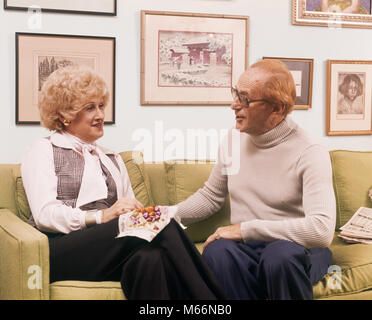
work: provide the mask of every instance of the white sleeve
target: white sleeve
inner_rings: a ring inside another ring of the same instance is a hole
[[[57,200],[57,178],[55,171],[53,152],[53,148],[49,140],[44,138],[32,144],[26,151],[21,167],[22,179],[32,214],[37,227],[42,231],[51,232],[69,233],[86,227],[85,222],[85,212],[78,208],[74,208],[64,205],[62,201]]]

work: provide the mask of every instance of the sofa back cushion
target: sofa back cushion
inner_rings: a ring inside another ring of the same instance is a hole
[[[127,151],[125,152],[121,152],[120,154],[127,169],[133,190],[137,200],[138,200],[145,206],[149,206],[154,204],[149,178],[147,172],[145,171],[143,155],[140,151]]]
[[[149,178],[151,187],[152,196],[154,201],[153,205],[169,205],[169,200],[167,191],[167,187],[166,176],[163,162],[148,162],[144,164],[145,170]]]
[[[182,160],[177,160],[170,162],[164,162],[166,174],[167,188],[170,205],[175,205],[180,202],[187,199],[191,195],[204,186],[204,184],[208,179],[211,172],[214,166],[214,162],[210,161]],[[185,231],[188,234],[192,241],[197,242],[205,241],[209,235],[215,231],[217,227],[223,226],[231,224],[230,219],[230,209],[229,196],[227,196],[224,204],[220,210],[209,218],[199,222],[189,225]]]
[[[142,153],[134,151],[129,151],[120,153],[127,169],[134,193],[136,197],[145,207],[153,204],[153,201],[150,186],[149,179],[144,169],[143,157]],[[13,177],[15,186],[14,189],[14,194],[16,206],[16,213],[22,220],[27,221],[31,214],[31,212],[23,185],[20,169],[20,166],[13,169]]]
[[[27,221],[31,215],[31,212],[28,201],[23,184],[21,175],[20,166],[18,168],[13,170],[13,174],[15,186],[14,193],[16,205],[17,213],[16,211],[17,216],[21,218],[22,220]]]
[[[16,214],[16,205],[14,195],[14,190],[15,186],[13,176],[13,170],[18,168],[20,166],[16,164],[0,164],[0,209],[8,209]]]
[[[366,207],[372,207],[372,203],[368,196],[368,192],[372,187],[372,152],[335,150],[330,152],[333,174],[333,182],[336,199],[337,213],[336,228],[337,230],[344,225],[361,206]]]

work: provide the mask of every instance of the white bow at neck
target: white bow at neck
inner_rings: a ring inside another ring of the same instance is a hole
[[[112,161],[101,148],[94,143],[94,144],[87,143],[75,136],[66,132],[61,133],[56,133],[51,136],[52,143],[58,146],[75,150],[83,156],[84,160],[84,169],[79,193],[76,204],[78,208],[86,204],[99,200],[107,198],[108,192],[105,178],[103,174],[101,163],[107,168],[115,182],[118,193],[119,195],[119,190],[123,189],[121,174],[119,170]]]

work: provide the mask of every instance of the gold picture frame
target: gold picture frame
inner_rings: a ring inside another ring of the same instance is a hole
[[[361,0],[354,3],[350,0],[292,0],[292,23],[295,25],[320,26],[334,28],[348,27],[349,28],[372,28],[372,18],[371,11],[372,5],[370,0]]]
[[[326,116],[326,133],[331,136],[338,135],[372,135],[372,61],[350,60],[327,60],[327,99],[326,103],[327,107]]]
[[[66,0],[62,1],[58,0],[4,0],[4,10],[12,10],[27,11],[34,12],[34,10],[39,10],[43,13],[46,12],[55,13],[78,14],[105,15],[110,16],[117,16],[117,0],[94,0],[86,1]]]
[[[107,84],[110,94],[110,98],[107,106],[105,109],[105,124],[115,124],[115,80],[116,38],[112,37],[52,34],[30,33],[26,33],[16,32],[16,124],[40,124],[40,117],[38,107],[39,94],[42,86],[49,74],[61,67],[69,65],[83,65],[91,68],[101,75]]]
[[[175,12],[153,11],[142,10],[141,15],[141,90],[140,99],[141,105],[230,105],[232,101],[231,88],[237,81],[239,76],[248,66],[248,51],[249,17],[245,16]]]
[[[263,57],[263,59],[276,59],[282,61],[287,66],[293,77],[295,82],[297,95],[295,102],[294,109],[299,110],[306,110],[311,108],[312,104],[313,73],[313,59],[309,58],[292,58],[270,57]]]

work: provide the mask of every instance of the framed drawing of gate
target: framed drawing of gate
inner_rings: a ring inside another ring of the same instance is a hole
[[[141,11],[141,105],[229,105],[232,100],[230,90],[240,75],[248,65],[248,42],[249,16],[237,16],[150,11]]]

